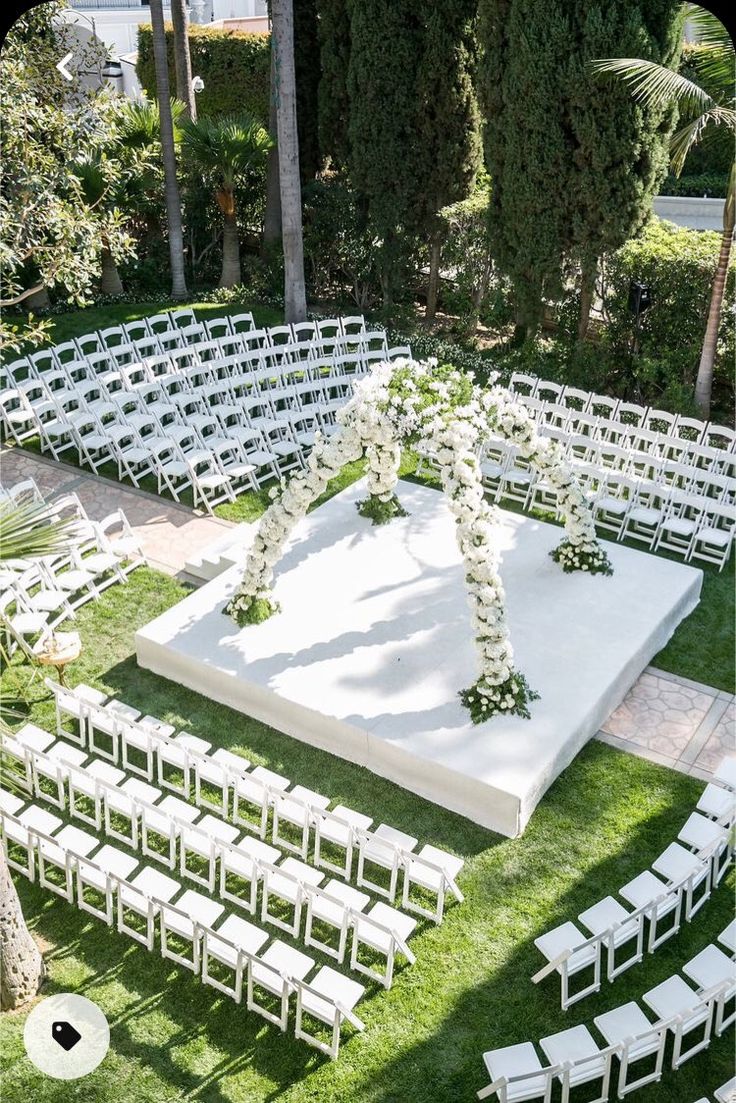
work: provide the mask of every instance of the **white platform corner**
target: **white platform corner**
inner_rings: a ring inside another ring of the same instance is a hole
[[[474,727],[457,696],[475,678],[476,660],[462,569],[451,516],[440,492],[402,481],[400,499],[410,515],[378,528],[357,514],[354,503],[366,493],[363,481],[337,495],[298,524],[277,571],[275,593],[283,612],[261,625],[240,629],[221,611],[238,583],[240,566],[230,568],[136,633],[138,664],[263,721],[296,738],[348,759],[484,826],[508,836],[519,835],[546,790],[624,697],[631,685],[699,601],[702,571],[614,544],[607,544],[614,576],[565,575],[547,554],[562,539],[560,528],[504,511],[498,532],[516,664],[541,697],[531,705],[532,718],[500,717]]]

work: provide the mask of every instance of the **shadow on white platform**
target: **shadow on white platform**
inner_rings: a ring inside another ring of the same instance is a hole
[[[449,511],[440,492],[403,481],[398,489],[409,516],[378,528],[357,514],[354,503],[367,493],[364,482],[352,485],[299,523],[277,569],[275,592],[283,611],[261,625],[239,629],[221,611],[239,581],[240,567],[229,569],[136,633],[138,664],[263,721],[292,736],[354,762],[480,824],[510,837],[521,833],[541,796],[623,698],[643,669],[699,601],[702,571],[614,544],[607,544],[614,576],[565,575],[547,554],[563,537],[560,528],[504,511],[498,532],[516,665],[542,697],[531,705],[532,718],[500,717],[474,727],[457,694],[476,679],[476,657],[461,564]]]

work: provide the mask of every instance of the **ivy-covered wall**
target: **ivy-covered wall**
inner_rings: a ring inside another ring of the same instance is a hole
[[[247,112],[257,117],[264,125],[268,125],[269,80],[270,76],[270,35],[218,29],[200,25],[189,25],[189,40],[193,74],[201,77],[204,82],[204,90],[196,96],[199,116]],[[143,87],[151,97],[155,97],[155,82],[151,27],[142,24],[139,29],[137,73]],[[173,58],[173,31],[171,23],[166,23],[171,88],[175,88],[175,75]]]

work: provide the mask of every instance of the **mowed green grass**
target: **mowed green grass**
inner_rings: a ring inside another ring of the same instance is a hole
[[[359,1008],[366,1032],[347,1037],[335,1065],[177,967],[18,876],[16,881],[27,919],[45,948],[49,974],[45,992],[76,991],[98,1002],[110,1020],[112,1044],[106,1060],[92,1075],[75,1084],[44,1079],[23,1055],[24,1012],[0,1016],[2,1103],[166,1103],[196,1099],[212,1103],[379,1103],[455,1103],[471,1099],[485,1081],[483,1050],[538,1038],[581,1022],[641,994],[677,970],[721,931],[732,915],[733,869],[693,922],[641,964],[563,1014],[556,977],[536,987],[529,980],[542,962],[532,939],[618,888],[648,865],[675,836],[702,791],[702,782],[592,742],[545,795],[522,839],[508,841],[360,769],[278,733],[264,725],[137,668],[133,654],[133,631],[185,595],[181,583],[141,568],[126,587],[114,587],[78,614],[84,649],[70,680],[91,683],[145,710],[373,816],[466,858],[460,880],[466,903],[450,907],[443,925],[422,924],[412,939],[417,964],[399,969],[390,992],[371,985]],[[636,1095],[648,1103],[692,1103],[732,1076],[732,1030],[676,1073],[667,1070],[662,1083]],[[40,678],[29,687],[29,668],[16,660],[3,676],[5,700],[25,693],[30,719],[51,729],[54,709]],[[573,1095],[573,1103],[591,1098],[585,1090]]]

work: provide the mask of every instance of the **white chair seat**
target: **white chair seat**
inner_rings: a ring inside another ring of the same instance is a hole
[[[31,723],[25,723],[18,731],[14,733],[14,739],[19,743],[26,747],[39,751],[44,752],[55,742],[55,737],[45,730]]]
[[[699,850],[712,845],[726,837],[726,831],[716,823],[694,811],[689,817],[678,835],[679,840]]]
[[[195,922],[203,926],[210,927],[214,924],[224,910],[224,906],[216,901],[192,890],[187,890],[171,905],[178,910],[167,910],[165,916],[167,928],[190,940],[193,936]]]
[[[579,920],[592,935],[600,935],[614,927],[613,944],[617,947],[632,938],[637,936],[639,927],[638,922],[629,920],[629,914],[615,898],[608,896],[579,915]]]
[[[698,994],[678,975],[674,975],[642,995],[642,999],[661,1020],[681,1014],[688,1029],[707,1021],[708,1016],[708,1008],[700,1003]]]
[[[552,961],[568,949],[573,951],[567,960],[567,969],[571,974],[595,963],[596,959],[596,948],[591,946],[576,952],[575,947],[587,941],[586,937],[572,922],[568,921],[534,940],[536,946],[548,961]]]
[[[208,935],[207,944],[208,953],[225,964],[234,968],[237,963],[238,949],[243,950],[247,953],[255,955],[268,940],[269,936],[267,932],[238,916],[229,915],[218,929],[215,935]],[[228,943],[233,943],[237,949],[233,949]],[[227,942],[221,940],[226,938]]]
[[[191,828],[182,827],[181,832],[182,843],[188,850],[207,858],[210,853],[210,840],[232,843],[240,833],[238,828],[210,815],[205,815]]]
[[[704,814],[718,819],[722,819],[728,816],[733,817],[736,813],[736,796],[730,791],[717,784],[709,783],[697,803],[697,809]]]
[[[671,843],[665,850],[652,864],[652,868],[670,881],[676,883],[694,874],[700,874],[694,878],[694,884],[699,884],[708,874],[708,864],[702,862],[690,851],[676,843]]]
[[[733,919],[727,926],[718,936],[718,941],[733,953],[736,953],[736,919]]]
[[[340,881],[333,879],[323,888],[326,895],[316,894],[311,899],[311,913],[314,918],[323,921],[336,927],[341,927],[346,909],[356,912],[362,912],[370,902],[370,896]]]
[[[45,858],[60,865],[64,864],[66,852],[70,851],[77,856],[86,857],[99,845],[99,839],[72,825],[65,825],[54,837],[54,842],[52,843],[41,840],[40,847]]]
[[[296,904],[300,882],[304,885],[319,885],[324,879],[325,874],[311,866],[292,858],[288,858],[277,868],[284,871],[283,876],[279,873],[269,875],[268,884],[269,892],[292,904]]]
[[[302,990],[301,1001],[302,1009],[327,1024],[332,1024],[335,1017],[335,1005],[337,1004],[350,1011],[359,1001],[365,991],[365,986],[327,966],[323,966],[309,983],[310,988],[317,991]]]
[[[600,1050],[586,1026],[580,1025],[540,1039],[540,1046],[551,1064],[561,1064],[565,1062],[582,1062],[581,1066],[573,1071],[570,1076],[570,1085],[574,1086],[602,1076],[606,1068],[606,1059],[599,1056]]]
[[[536,1072],[542,1073],[542,1065],[532,1043],[525,1042],[484,1053],[483,1058],[492,1082],[500,1078],[525,1077],[522,1082],[509,1084],[506,1090],[506,1097],[509,1103],[525,1100],[530,1100],[544,1096],[547,1088],[548,1080],[544,1075],[534,1076]]]
[[[144,914],[147,910],[147,902],[150,898],[163,903],[169,902],[182,888],[179,882],[149,866],[145,866],[132,880],[129,885],[120,885],[120,897],[125,906]]]
[[[716,946],[711,944],[707,946],[686,964],[682,968],[683,973],[693,981],[702,989],[709,989],[724,982],[729,982],[728,998],[732,997],[736,983],[736,963]]]
[[[620,889],[618,893],[636,909],[642,908],[653,903],[660,895],[665,897],[659,902],[654,910],[658,918],[664,917],[677,907],[677,897],[673,894],[667,895],[667,885],[654,876],[650,871],[646,870]]]
[[[228,871],[250,880],[253,874],[254,861],[260,860],[269,864],[273,864],[281,857],[281,853],[278,849],[263,842],[259,839],[246,835],[241,841],[227,851],[225,860]]]
[[[714,779],[732,790],[736,790],[736,756],[729,755],[723,758],[719,765],[714,772]]]
[[[609,1045],[616,1045],[628,1038],[638,1038],[629,1048],[630,1059],[635,1060],[651,1055],[658,1050],[660,1043],[656,1035],[652,1033],[653,1025],[636,1002],[632,1001],[594,1018],[595,1025]],[[639,1038],[641,1034],[648,1036]]]
[[[365,916],[361,915],[356,917],[356,933],[360,941],[383,953],[387,953],[391,944],[391,936],[390,932],[394,932],[402,942],[406,942],[416,927],[416,919],[379,901],[370,910]],[[379,924],[385,931],[374,924]]]
[[[138,864],[138,858],[127,854],[111,845],[104,845],[94,856],[93,863],[79,861],[79,873],[83,880],[92,886],[104,891],[106,887],[106,874],[111,874],[114,878],[127,879]]]
[[[212,759],[227,769],[236,774],[245,772],[249,769],[251,764],[248,759],[223,748],[219,748],[212,754]]]
[[[277,807],[279,818],[301,827],[309,818],[309,806],[324,809],[329,805],[331,799],[297,784],[285,797],[279,799]]]
[[[282,975],[299,980],[303,980],[312,968],[314,963],[313,959],[277,939],[268,949],[259,961],[252,964],[252,977],[255,982],[273,994],[281,996],[283,987]]]
[[[449,879],[454,880],[464,866],[464,860],[458,857],[431,845],[427,843],[417,855],[418,861],[408,861],[408,873],[412,883],[437,893],[442,888],[442,870]]]
[[[320,820],[320,834],[322,838],[339,846],[347,846],[349,839],[350,827],[367,830],[371,827],[372,819],[343,805],[338,805],[332,811],[332,816],[337,817]]]

